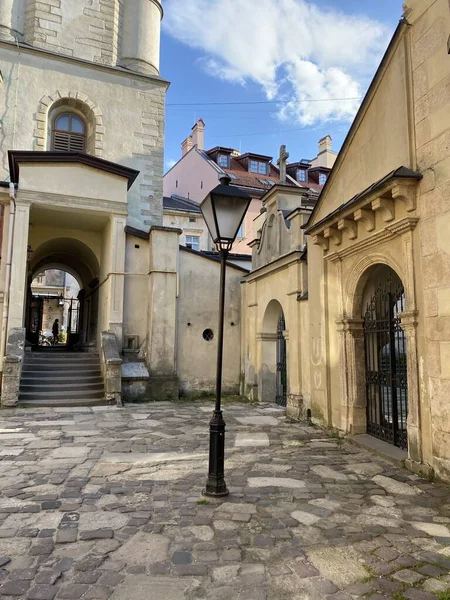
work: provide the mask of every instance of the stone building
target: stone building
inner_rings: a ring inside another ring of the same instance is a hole
[[[45,361],[56,361],[56,357],[36,357],[30,349],[30,318],[31,280],[49,267],[72,274],[80,284],[77,349],[91,351],[92,369],[101,370],[107,400],[119,402],[123,386],[126,397],[150,399],[177,398],[179,393],[178,350],[183,344],[182,337],[192,330],[179,322],[179,314],[189,317],[194,296],[186,293],[184,275],[180,270],[184,263],[207,260],[193,255],[184,261],[179,257],[180,228],[163,226],[163,168],[164,102],[168,83],[159,75],[160,29],[163,12],[160,0],[109,0],[104,2],[79,0],[4,0],[0,2],[1,123],[0,156],[1,255],[0,272],[0,307],[3,315],[0,348],[3,405],[12,405],[38,383],[23,373],[23,362],[35,374]],[[202,338],[202,331],[213,326],[209,316],[204,325],[198,317],[199,338],[191,348],[201,372],[190,371],[194,382],[211,383],[203,370],[215,341]],[[217,304],[218,270],[212,262],[210,288],[205,290],[205,307]],[[58,401],[76,400],[81,394],[62,385],[51,396]],[[229,388],[238,388],[239,365],[229,375]],[[228,273],[232,290],[242,273],[233,267]],[[233,328],[234,343],[239,345],[239,326]],[[238,323],[234,308],[230,308],[229,320]],[[84,398],[89,400],[91,390],[86,383]]]
[[[288,410],[296,415],[310,409],[315,420],[350,434],[369,434],[399,448],[411,469],[450,478],[450,185],[450,59],[449,55],[450,11],[448,0],[407,0],[402,18],[352,126],[324,188],[303,230],[307,235],[308,295],[308,322],[305,327],[299,318],[303,288],[295,280],[297,266],[286,272],[282,298],[277,297],[282,285],[273,277],[271,302],[279,301],[286,315]],[[263,313],[259,297],[250,296],[245,305],[244,347],[248,336],[257,340],[257,357],[252,356],[246,370],[247,386],[257,385],[260,372],[273,371],[273,347],[266,360],[265,347],[274,340],[276,319],[272,319],[269,335],[261,324],[249,332],[253,312]],[[300,384],[298,366],[308,364]],[[292,296],[300,302],[295,310]]]

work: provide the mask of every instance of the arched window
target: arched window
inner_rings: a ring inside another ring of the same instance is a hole
[[[52,150],[56,151],[71,152],[84,152],[86,148],[86,129],[84,121],[79,117],[72,113],[63,113],[55,117],[52,132]]]

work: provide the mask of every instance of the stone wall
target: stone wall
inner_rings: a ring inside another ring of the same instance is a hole
[[[93,131],[92,143],[88,149],[92,154],[139,170],[140,174],[129,193],[129,224],[142,229],[162,223],[162,195],[164,116],[164,101],[167,84],[161,78],[136,75],[97,65],[82,64],[75,60],[46,54],[30,49],[20,48],[20,62],[17,48],[12,44],[0,43],[5,93],[0,98],[0,112],[2,116],[2,135],[0,139],[0,179],[8,179],[9,173],[7,157],[7,151],[13,149],[46,150],[50,148],[50,133],[53,107],[65,107],[79,112]],[[19,100],[17,109],[15,105],[16,94]]]
[[[180,382],[181,393],[186,396],[197,395],[203,392],[213,392],[215,388],[216,367],[220,262],[181,249],[179,261],[179,291],[177,303],[177,372]],[[241,333],[240,310],[241,279],[245,271],[228,265],[225,306],[223,384],[224,392],[239,393],[240,371],[240,337]],[[204,338],[205,330],[211,330],[213,335],[212,339]]]
[[[118,0],[27,0],[25,15],[24,40],[29,44],[64,55],[77,57],[97,63],[115,65],[118,57],[120,4]]]
[[[429,408],[428,414],[431,421],[430,435],[424,440],[425,450],[431,455],[434,468],[439,475],[446,478],[450,478],[450,412],[449,407],[450,385],[450,154],[450,58],[447,52],[447,44],[450,28],[450,14],[448,0],[413,2],[409,0],[407,7],[414,9],[407,17],[413,25],[410,37],[415,106],[414,113],[416,132],[417,164],[424,177],[421,184],[418,210],[420,211],[420,263],[424,294],[424,309],[422,317],[425,324],[425,352],[420,357],[420,384],[423,401]]]

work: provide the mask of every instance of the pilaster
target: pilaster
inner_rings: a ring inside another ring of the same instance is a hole
[[[354,435],[366,432],[366,404],[365,385],[364,340],[363,321],[359,319],[344,319],[337,324],[340,340],[339,348],[340,356],[340,378],[342,403],[341,416],[341,427],[343,431]]]
[[[9,294],[8,333],[13,328],[22,328],[24,323],[24,314],[26,302],[26,286],[28,247],[29,221],[30,213],[30,203],[26,202],[21,202],[17,199],[15,205],[15,211],[13,235],[13,248],[11,270],[11,276]]]
[[[153,227],[150,231],[150,267],[148,287],[148,304],[147,361],[150,372],[153,400],[175,400],[178,396],[178,385],[176,373],[176,308],[178,289],[178,268],[179,236],[181,232],[178,228]]]
[[[125,250],[126,239],[125,228],[126,222],[126,218],[122,216],[113,216],[111,219],[111,263],[110,286],[110,297],[108,322],[108,330],[114,332],[118,344],[119,352],[122,348],[123,344],[123,326],[124,292]]]
[[[418,311],[413,310],[400,313],[401,326],[405,332],[406,338],[406,348],[408,391],[408,416],[407,421],[408,449],[409,459],[414,462],[421,463],[422,457],[420,398],[419,367],[418,362],[417,337]]]

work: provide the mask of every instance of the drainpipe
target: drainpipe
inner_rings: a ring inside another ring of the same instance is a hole
[[[10,199],[9,224],[8,246],[7,253],[6,271],[5,278],[5,288],[3,308],[2,327],[2,337],[3,343],[0,344],[0,368],[2,368],[3,363],[3,359],[5,355],[7,340],[7,330],[9,307],[9,302],[11,278],[11,270],[15,216],[15,187],[14,183],[10,183],[9,189]]]

